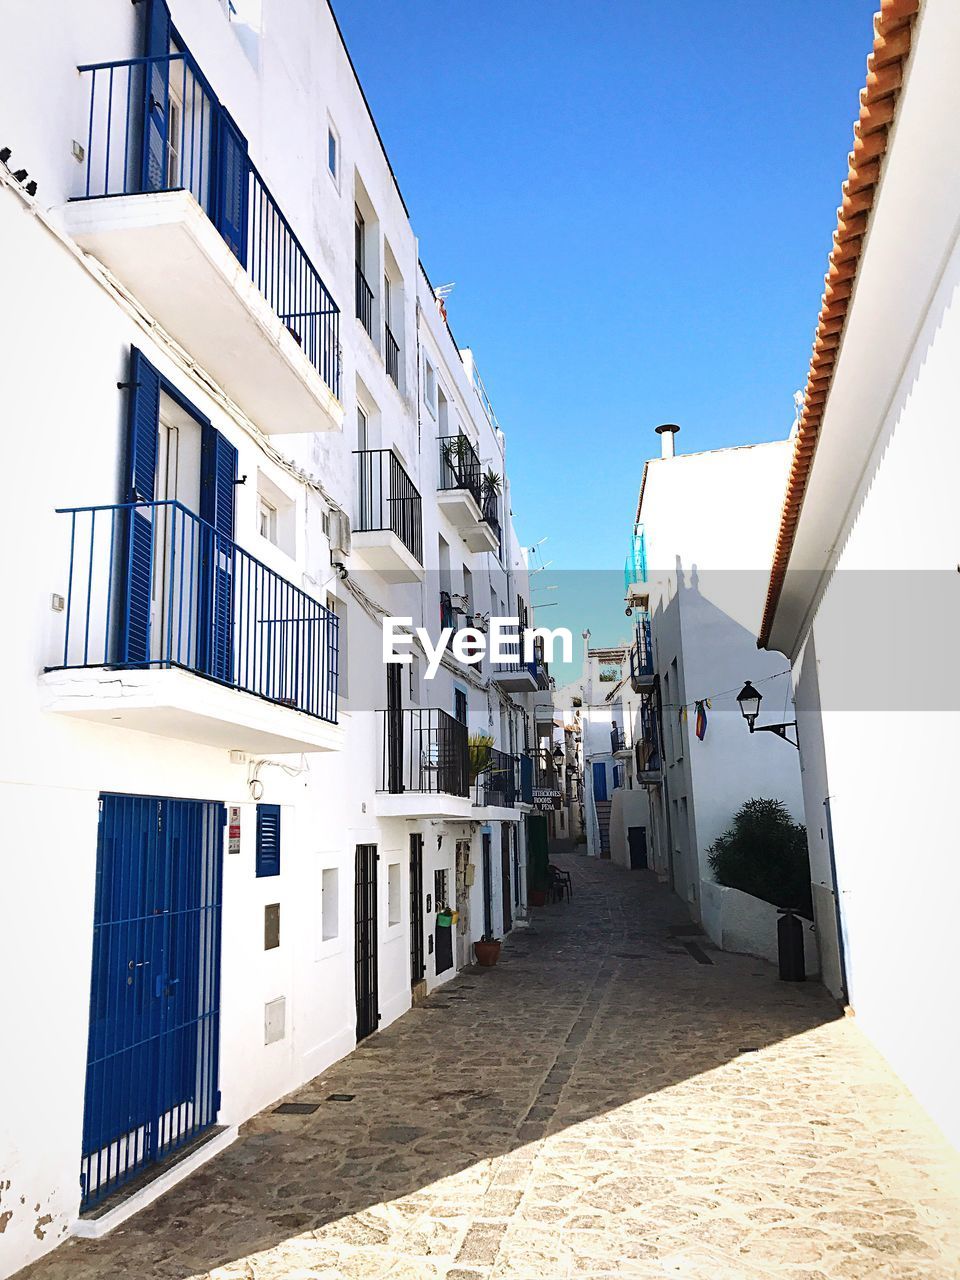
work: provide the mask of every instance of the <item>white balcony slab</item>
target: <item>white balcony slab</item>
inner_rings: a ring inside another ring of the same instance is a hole
[[[474,812],[476,817],[484,823],[495,822],[519,822],[523,812],[530,812],[529,807],[522,808],[518,805],[513,807],[489,805],[476,808]]]
[[[343,728],[295,709],[273,703],[181,669],[118,670],[99,667],[52,671],[40,676],[46,710],[96,722],[220,748],[263,754],[320,752],[342,749],[344,737]]]
[[[425,573],[424,568],[396,534],[390,530],[360,531],[353,530],[350,558],[351,568],[358,561],[362,562],[362,567],[378,573],[386,582],[403,583],[424,581]]]
[[[267,434],[340,431],[343,421],[343,407],[189,191],[170,191],[75,201],[61,208],[62,226],[82,248],[101,261]]]
[[[460,531],[462,539],[469,550],[476,553],[487,551],[498,551],[499,541],[496,531],[485,521],[481,520],[473,525],[463,527]]]
[[[455,796],[440,792],[423,792],[405,791],[400,793],[378,792],[374,798],[374,814],[379,818],[441,818],[467,820],[481,820],[480,815],[483,811],[474,806],[470,797]]]
[[[504,691],[519,693],[526,693],[535,692],[539,686],[535,675],[524,666],[504,668],[495,667],[491,674],[493,681]]]
[[[442,489],[437,491],[437,505],[454,527],[461,531],[470,529],[482,520],[482,511],[473,494],[467,489]]]

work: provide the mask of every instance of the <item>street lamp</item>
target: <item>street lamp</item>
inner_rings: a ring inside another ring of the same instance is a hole
[[[748,679],[736,699],[751,734],[757,731],[766,731],[773,732],[799,749],[796,720],[783,723],[758,726],[756,722],[759,712],[762,696]],[[789,732],[792,728],[795,737],[790,737]]]

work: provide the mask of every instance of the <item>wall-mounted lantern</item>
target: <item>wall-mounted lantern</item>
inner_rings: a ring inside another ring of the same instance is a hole
[[[773,732],[799,749],[797,726],[796,720],[778,724],[756,725],[762,696],[748,679],[736,699],[751,734],[757,731],[766,731]],[[793,731],[793,737],[789,736],[789,730]]]

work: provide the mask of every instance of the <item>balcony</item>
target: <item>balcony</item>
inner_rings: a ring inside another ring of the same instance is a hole
[[[399,373],[400,367],[399,346],[388,324],[384,324],[384,360],[387,373],[395,385],[399,390]]]
[[[647,581],[647,566],[645,534],[642,528],[638,528],[633,534],[626,559],[624,572],[625,588],[625,600],[630,604],[645,607],[649,596]]]
[[[70,548],[62,650],[43,678],[47,709],[81,718],[218,747],[262,754],[332,750],[342,746],[342,730],[337,728],[338,620],[321,603],[259,561],[177,502],[156,502],[62,510]]]
[[[356,316],[361,322],[367,334],[372,338],[373,330],[373,293],[366,279],[359,263],[355,263]]]
[[[396,454],[390,449],[357,451],[357,512],[352,537],[352,553],[389,582],[421,582],[424,577],[422,535],[422,502],[420,493],[413,484]]]
[[[191,56],[187,52],[79,67],[88,90],[85,169],[82,192],[62,210],[64,227],[80,246],[98,258],[264,431],[271,434],[341,430],[339,311],[307,253],[247,152],[246,142]]]
[[[468,549],[473,552],[496,551],[499,545],[498,533],[483,519],[483,502],[480,459],[471,441],[462,432],[454,436],[443,436],[438,439],[439,453],[439,478],[437,498],[438,506],[458,531]]]
[[[495,539],[495,543],[489,549],[496,551],[498,559],[502,561],[502,530],[499,515],[499,502],[497,493],[487,492],[484,497],[482,519]]]
[[[658,783],[661,777],[662,763],[658,717],[655,705],[648,697],[641,705],[640,714],[640,735],[634,746],[637,774],[639,782]]]
[[[652,685],[654,677],[653,657],[650,618],[644,615],[637,622],[634,642],[629,654],[631,686],[636,693]]]
[[[477,762],[480,766],[474,785],[474,799],[477,806],[486,812],[482,815],[488,820],[512,821],[518,818],[517,808],[524,803],[523,796],[520,758],[490,747],[482,748],[482,758]]]
[[[622,725],[614,725],[611,730],[611,753],[616,757],[629,757],[632,751],[631,741],[630,740],[631,736]]]
[[[504,640],[504,647],[509,651],[509,656],[505,662],[493,664],[491,668],[491,678],[505,691],[517,693],[528,693],[537,691],[539,687],[538,676],[538,663],[536,659],[528,663],[523,661],[521,649],[522,636],[515,630],[513,636],[507,635]]]
[[[380,772],[378,792],[375,798],[375,812],[378,817],[468,819],[475,816],[471,794],[467,726],[444,711],[430,708],[409,708],[401,711],[382,711],[378,712],[379,728]]]

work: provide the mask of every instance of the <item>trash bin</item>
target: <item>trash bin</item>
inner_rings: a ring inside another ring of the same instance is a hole
[[[778,938],[779,976],[781,980],[799,982],[805,981],[803,924],[793,908],[779,908],[780,917],[777,928]]]

